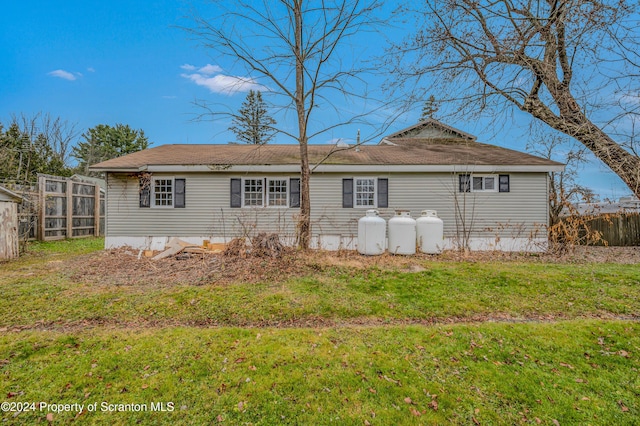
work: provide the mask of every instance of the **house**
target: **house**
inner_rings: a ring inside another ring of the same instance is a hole
[[[396,209],[409,209],[415,219],[423,209],[436,210],[444,223],[444,248],[465,246],[472,249],[527,250],[543,250],[547,241],[545,225],[548,221],[548,172],[563,170],[563,164],[512,150],[477,142],[475,137],[434,120],[430,119],[386,137],[378,145],[363,145],[346,149],[331,145],[309,145],[308,152],[313,171],[310,182],[312,245],[323,249],[356,248],[357,222],[367,209],[377,209],[385,219],[392,218]],[[235,237],[250,236],[258,232],[274,232],[293,244],[299,210],[299,145],[163,145],[96,164],[90,169],[105,172],[107,182],[106,247],[130,246],[138,248],[161,249],[170,236],[197,243],[205,239],[215,242],[225,242]]]
[[[19,226],[17,205],[22,202],[22,197],[19,195],[1,186],[0,187],[0,261],[19,257],[19,237],[18,228]]]
[[[622,197],[616,202],[577,203],[573,204],[571,211],[568,209],[563,210],[563,215],[567,216],[571,214],[576,214],[588,216],[595,216],[603,214],[637,213],[640,213],[640,200],[634,196],[628,196],[626,197]]]

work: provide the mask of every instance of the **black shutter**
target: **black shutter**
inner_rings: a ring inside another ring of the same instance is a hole
[[[230,207],[235,208],[240,208],[242,205],[242,180],[238,178],[232,178],[230,181]]]
[[[378,178],[377,181],[377,195],[378,203],[377,207],[382,208],[388,208],[388,178]]]
[[[342,199],[343,208],[353,208],[353,179],[343,179],[342,184]]]
[[[510,176],[508,175],[499,175],[499,192],[510,192]]]
[[[293,208],[296,207],[300,207],[300,178],[291,178],[289,181],[289,206]]]
[[[470,192],[471,188],[470,181],[471,183],[471,178],[469,174],[460,174],[459,177],[459,192]]]
[[[139,183],[139,208],[149,208],[151,200],[151,182],[149,178],[146,179],[140,178]]]
[[[186,179],[175,179],[174,184],[175,184],[174,197],[175,197],[174,204],[174,208],[185,208],[186,198],[185,194],[186,194]]]

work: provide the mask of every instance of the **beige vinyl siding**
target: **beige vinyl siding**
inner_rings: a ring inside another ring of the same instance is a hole
[[[493,236],[499,231],[503,237],[529,237],[531,233],[543,228],[548,219],[547,202],[547,182],[545,173],[510,173],[510,192],[484,192],[458,193],[458,174],[446,173],[419,174],[415,173],[394,173],[374,176],[389,179],[389,208],[379,209],[382,217],[388,220],[394,216],[396,209],[410,210],[413,218],[418,218],[423,210],[436,210],[445,225],[445,236],[452,237],[462,230],[463,225],[460,219],[464,213],[466,226],[471,227],[472,235],[478,237]],[[364,215],[365,208],[342,208],[342,179],[360,177],[354,174],[313,174],[311,184],[313,234],[333,234],[345,236],[357,236],[357,220]],[[456,214],[456,201],[460,212]],[[371,177],[371,173],[362,176]]]
[[[461,211],[465,213],[467,226],[472,226],[472,236],[493,236],[499,231],[502,237],[528,237],[547,223],[547,179],[545,173],[510,173],[510,193],[489,192],[458,193],[458,175],[450,173],[421,173],[354,174],[316,173],[311,176],[312,235],[339,235],[345,237],[355,237],[357,233],[357,220],[365,214],[366,208],[342,208],[342,179],[361,177],[389,178],[389,208],[379,209],[382,216],[387,220],[394,216],[394,209],[408,209],[416,219],[424,209],[437,210],[439,217],[444,221],[446,237],[455,237],[461,230],[460,214],[456,215],[456,198]],[[107,189],[107,236],[205,236],[230,238],[245,235],[251,236],[258,232],[272,232],[293,236],[299,208],[230,208],[230,178],[299,177],[295,175],[246,174],[241,176],[233,173],[216,172],[180,174],[155,173],[154,177],[186,178],[186,208],[139,208],[138,178],[122,174],[109,174]]]
[[[218,173],[195,173],[183,174],[153,173],[154,178],[169,177],[185,179],[185,208],[139,208],[139,184],[137,178],[126,175],[109,174],[107,186],[107,233],[111,236],[203,236],[233,237],[248,234],[253,235],[257,230],[265,232],[293,233],[294,225],[291,217],[300,209],[278,208],[230,208],[230,178],[235,177],[249,177]],[[267,175],[256,175],[261,178]]]

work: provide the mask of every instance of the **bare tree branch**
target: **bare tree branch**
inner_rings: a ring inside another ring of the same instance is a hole
[[[350,100],[361,100],[374,104],[374,110],[391,103],[368,99],[366,81],[362,76],[375,70],[372,64],[362,62],[349,51],[351,38],[364,31],[369,31],[381,22],[374,12],[380,8],[379,0],[326,0],[316,3],[300,0],[258,1],[240,0],[235,2],[215,1],[215,17],[210,19],[197,15],[193,17],[194,27],[184,28],[206,47],[212,49],[222,58],[232,60],[234,64],[265,86],[264,95],[279,102],[283,110],[294,112],[296,119],[296,131],[285,130],[285,123],[280,119],[279,133],[293,138],[300,146],[301,183],[301,202],[298,229],[299,247],[308,248],[311,233],[309,183],[311,171],[307,150],[310,139],[347,125],[366,120],[371,111],[334,114],[338,118],[331,124],[317,122],[318,113],[329,108],[339,112],[335,100],[337,96]],[[207,106],[206,114],[222,114]]]
[[[637,94],[638,84],[633,75],[640,73],[640,38],[637,33],[640,17],[633,9],[638,5],[632,0],[427,0],[423,10],[403,9],[408,14],[422,13],[422,24],[417,33],[395,48],[401,52],[396,56],[396,73],[402,83],[430,78],[437,83],[429,85],[426,90],[448,96],[440,96],[442,100],[452,99],[459,103],[455,113],[467,115],[471,112],[486,111],[499,118],[497,113],[516,108],[545,123],[552,128],[576,139],[619,176],[636,195],[640,195],[640,159],[631,145],[636,142],[629,130],[630,121],[639,111],[638,102],[624,102],[625,97]],[[628,129],[619,133],[613,129]]]

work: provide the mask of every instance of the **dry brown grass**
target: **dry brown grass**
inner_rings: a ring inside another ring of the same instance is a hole
[[[206,283],[227,284],[235,282],[280,282],[296,276],[301,276],[334,267],[358,270],[373,268],[388,270],[419,271],[428,262],[509,262],[560,263],[618,263],[631,264],[640,263],[640,247],[578,247],[573,252],[560,255],[541,253],[469,252],[447,251],[440,255],[417,254],[413,256],[397,256],[386,254],[379,256],[363,256],[354,251],[315,251],[301,252],[291,249],[280,250],[275,256],[265,254],[262,250],[254,254],[244,249],[244,245],[239,244],[223,254],[183,254],[157,261],[140,256],[137,250],[124,248],[99,252],[79,257],[70,262],[69,269],[72,278],[81,282],[90,282],[95,284],[132,286],[149,284],[168,285],[179,283],[202,284]]]

